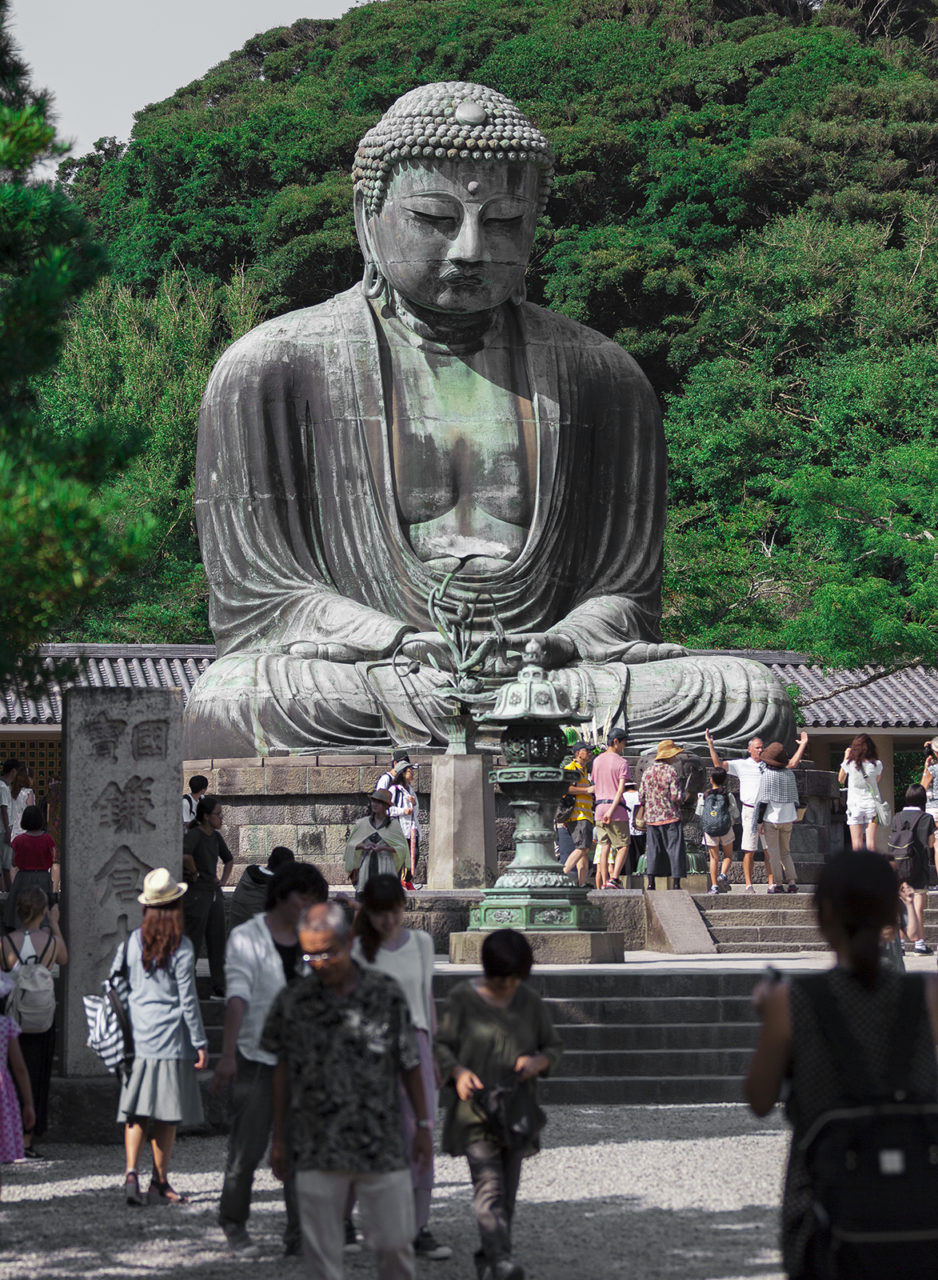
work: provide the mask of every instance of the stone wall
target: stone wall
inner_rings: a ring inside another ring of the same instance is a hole
[[[332,755],[277,756],[186,761],[183,765],[183,787],[193,774],[202,774],[209,779],[209,791],[224,800],[225,816],[222,832],[239,866],[265,861],[270,851],[279,844],[292,848],[299,859],[315,862],[331,884],[348,884],[343,863],[345,845],[351,826],[368,811],[367,800],[379,777],[390,767],[386,756],[365,754]],[[410,752],[415,768],[422,840],[419,878],[424,881],[429,840],[433,754]],[[514,823],[502,798],[496,795],[496,831],[500,870],[511,860]],[[492,757],[493,768],[500,758]]]

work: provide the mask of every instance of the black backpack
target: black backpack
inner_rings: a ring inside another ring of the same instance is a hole
[[[883,1280],[883,1276],[922,1277],[935,1275],[938,1233],[938,1100],[910,1101],[908,1083],[909,1063],[923,1018],[928,1018],[922,975],[906,975],[897,1005],[885,1089],[878,1089],[869,1075],[862,1046],[855,1038],[827,985],[825,974],[796,979],[810,1001],[839,1079],[843,1103],[819,1116],[800,1141],[811,1183],[815,1223],[812,1280]]]
[[[729,795],[724,790],[711,790],[703,794],[703,801],[700,822],[701,828],[704,834],[714,837],[726,836],[732,828],[732,816]]]
[[[922,859],[923,855],[927,858],[927,848],[924,841],[916,839],[919,825],[922,821],[928,819],[928,814],[917,810],[913,813],[902,809],[893,818],[888,839],[888,856],[895,864],[896,873],[900,881],[907,881],[912,877],[916,863]]]

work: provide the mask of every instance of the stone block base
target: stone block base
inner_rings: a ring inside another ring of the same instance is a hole
[[[565,965],[622,963],[624,959],[624,935],[620,933],[549,931],[551,932],[525,931],[524,935],[531,946],[536,963]],[[450,962],[460,964],[481,965],[481,946],[487,934],[481,931],[450,934]]]

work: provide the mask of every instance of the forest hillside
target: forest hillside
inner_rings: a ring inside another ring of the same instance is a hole
[[[938,184],[938,19],[934,0],[807,4],[784,0],[387,0],[354,8],[338,21],[298,21],[259,35],[200,79],[139,113],[128,145],[103,138],[93,154],[63,163],[59,177],[109,252],[111,274],[76,304],[62,362],[38,387],[40,413],[52,440],[99,432],[102,416],[122,450],[136,452],[106,483],[111,508],[150,524],[145,570],[116,576],[99,602],[64,619],[53,639],[184,641],[211,638],[191,510],[197,406],[210,366],[227,344],[261,318],[323,300],[362,274],[351,214],[350,164],[357,140],[400,93],[432,79],[474,79],[510,95],[553,141],[557,154],[556,188],[539,230],[528,296],[609,334],[637,357],[662,400],[672,470],[665,575],[665,637],[697,646],[792,647],[834,663],[938,661]]]

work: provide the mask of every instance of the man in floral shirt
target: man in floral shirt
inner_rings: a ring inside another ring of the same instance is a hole
[[[672,876],[674,889],[680,888],[680,880],[687,872],[686,850],[681,815],[681,807],[685,799],[677,771],[669,761],[682,754],[683,748],[669,739],[658,744],[655,762],[643,773],[639,789],[639,799],[644,808],[647,840],[646,847],[648,889],[655,889],[655,876]]]
[[[401,1080],[419,1120],[413,1147],[415,1160],[429,1160],[431,1152],[429,1121],[417,1047],[406,1001],[396,982],[378,971],[361,969],[351,958],[350,924],[340,905],[334,903],[311,906],[301,918],[297,932],[309,976],[280,991],[271,1009],[261,1040],[261,1048],[278,1059],[273,1078],[274,1116],[271,1164],[276,1177],[285,1178],[288,1168],[288,1142],[292,1151],[304,1251],[312,1280],[339,1280],[343,1273],[344,1213],[349,1191],[353,1189],[363,1217],[366,1239],[376,1254],[378,1280],[412,1280],[414,1273],[413,1239],[416,1233],[410,1172],[403,1145],[397,1080]]]

